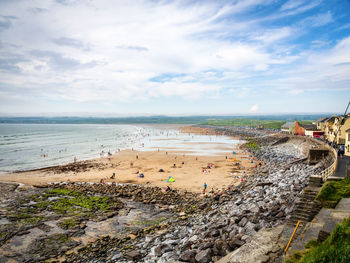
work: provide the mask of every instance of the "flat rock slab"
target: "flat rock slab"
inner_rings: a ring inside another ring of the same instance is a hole
[[[283,229],[283,225],[272,229],[262,229],[255,235],[251,241],[243,245],[243,246],[227,255],[223,258],[218,261],[218,263],[249,263],[253,262],[257,263],[268,262],[269,258],[268,254],[271,252],[273,253],[277,252],[280,248],[278,245],[278,241]]]
[[[337,205],[335,209],[335,210],[340,211],[346,211],[350,213],[350,198],[342,198],[338,204]]]

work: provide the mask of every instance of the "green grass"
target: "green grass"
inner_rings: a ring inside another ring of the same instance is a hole
[[[317,246],[321,244],[317,241],[318,240],[312,239],[305,245],[305,248],[309,249]]]
[[[247,119],[241,118],[243,119],[231,119],[219,120],[221,119],[215,120],[209,120],[205,122],[201,123],[201,124],[205,125],[222,126],[248,126],[255,127],[261,125],[265,128],[268,129],[280,129],[281,127],[285,122],[286,121],[270,120],[269,120]]]
[[[348,179],[342,179],[344,180],[336,181],[330,181],[324,184],[321,190],[317,196],[318,197],[315,198],[321,202],[323,207],[334,208],[341,199],[341,198],[346,197],[350,197],[350,180]]]
[[[289,258],[284,261],[287,263],[346,263],[350,262],[350,217],[347,217],[342,223],[337,225],[335,229],[329,237],[322,243],[318,243],[314,241],[310,244],[310,249],[306,251],[301,251],[294,254]]]
[[[251,149],[256,150],[260,148],[259,144],[255,141],[253,140],[249,140],[248,142],[243,145],[249,149]]]
[[[281,129],[281,126],[285,124],[286,122],[287,121],[277,120],[265,120],[240,118],[237,118],[233,119],[220,119],[208,120],[204,122],[200,123],[200,124],[204,125],[223,126],[245,126],[256,127],[261,126],[266,129]],[[301,121],[298,123],[305,124],[310,124],[313,122],[311,121]]]

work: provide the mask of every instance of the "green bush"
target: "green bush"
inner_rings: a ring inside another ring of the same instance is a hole
[[[350,180],[348,179],[342,179],[344,180],[336,181],[330,181],[324,184],[321,190],[317,196],[316,199],[320,201],[321,202],[323,207],[335,207],[336,204],[344,197],[350,197]]]

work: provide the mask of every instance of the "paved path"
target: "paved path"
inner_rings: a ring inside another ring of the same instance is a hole
[[[338,162],[336,171],[333,176],[334,177],[344,178],[346,173],[345,168],[346,170],[346,162],[348,162],[350,166],[350,157],[346,156],[342,157],[344,158],[338,158]]]

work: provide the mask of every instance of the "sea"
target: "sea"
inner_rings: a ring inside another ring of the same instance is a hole
[[[154,150],[179,152],[191,155],[218,155],[233,150],[239,141],[227,136],[203,135],[199,135],[183,133],[171,126],[167,127],[157,127],[134,125],[89,124],[88,124],[0,124],[0,174],[36,169],[73,162],[75,157],[79,161],[102,157],[106,157],[109,153],[113,154],[126,149],[132,149],[140,151],[154,151]]]

